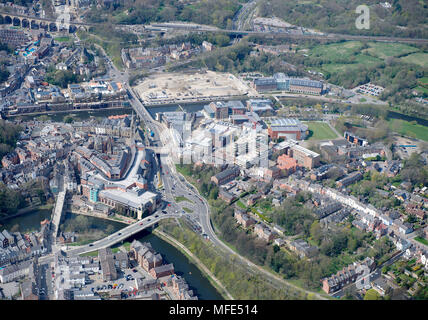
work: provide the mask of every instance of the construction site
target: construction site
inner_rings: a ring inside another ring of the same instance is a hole
[[[226,100],[235,97],[249,97],[256,96],[257,92],[230,73],[218,73],[211,71],[203,71],[195,73],[166,73],[150,75],[146,80],[135,87],[135,88],[143,104],[148,105],[158,105],[219,100]]]

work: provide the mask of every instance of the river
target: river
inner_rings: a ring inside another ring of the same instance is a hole
[[[131,242],[136,239],[142,242],[149,242],[156,251],[161,254],[164,259],[169,263],[173,263],[177,274],[184,277],[191,288],[200,300],[223,300],[222,296],[202,273],[188,258],[172,245],[148,231],[143,231],[126,240]],[[14,225],[18,232],[40,231],[40,221],[51,218],[51,210],[36,210],[19,216],[1,221],[0,231],[4,229],[10,230]],[[115,233],[127,225],[118,222],[88,216],[85,216],[89,221],[94,230],[105,231],[108,226],[112,226]],[[64,228],[77,218],[78,215],[67,213],[61,227]]]
[[[36,210],[14,217],[0,221],[0,230],[7,229],[9,232],[13,228],[20,232],[25,233],[33,231],[40,231],[40,226],[41,228],[40,222],[46,219],[51,219],[51,215],[52,209],[43,209],[41,210]]]

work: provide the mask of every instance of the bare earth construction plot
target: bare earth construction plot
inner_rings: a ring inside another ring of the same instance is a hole
[[[194,102],[217,99],[219,100],[248,95],[251,96],[257,94],[245,84],[231,74],[227,73],[218,73],[210,71],[195,73],[188,74],[186,73],[171,73],[155,74],[150,76],[143,82],[135,87],[143,103],[148,105],[159,104]]]

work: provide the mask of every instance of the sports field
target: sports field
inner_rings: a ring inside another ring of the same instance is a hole
[[[308,141],[315,140],[325,140],[338,138],[335,132],[331,129],[327,123],[310,121],[308,122],[303,122],[308,126],[309,132],[309,136]]]

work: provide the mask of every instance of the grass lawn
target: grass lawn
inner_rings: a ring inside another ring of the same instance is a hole
[[[80,256],[84,257],[85,256],[95,257],[98,256],[98,251],[92,251],[84,254],[80,254]]]
[[[66,36],[62,36],[64,37],[57,37],[53,39],[57,42],[66,42],[70,41],[70,37]]]
[[[425,126],[418,124],[412,124],[411,122],[403,120],[397,119],[390,119],[388,120],[391,130],[403,135],[408,136],[414,137],[421,140],[428,141],[428,128]]]
[[[346,42],[336,43],[325,45],[321,45],[317,46],[311,50],[310,55],[313,57],[318,57],[328,59],[330,63],[323,64],[319,69],[321,72],[326,71],[333,74],[352,70],[356,70],[362,66],[368,66],[382,62],[383,59],[380,59],[375,55],[364,54],[363,43],[358,41],[348,41]]]
[[[130,247],[131,243],[129,242],[125,242],[121,245],[128,251],[130,250]]]
[[[328,124],[320,122],[303,122],[308,126],[309,132],[309,136],[308,140],[324,140],[337,138],[337,136],[334,131],[332,131]]]
[[[185,207],[183,207],[183,210],[188,213],[193,213],[193,210],[189,208]]]
[[[368,44],[371,47],[362,52],[366,52],[372,55],[381,59],[384,59],[388,57],[398,57],[412,53],[418,52],[420,49],[405,44],[397,43],[390,43],[372,42]]]
[[[245,210],[248,208],[240,201],[242,200],[238,200],[236,203],[239,207]]]
[[[175,201],[179,203],[180,202],[186,201],[192,203],[193,203],[193,201],[183,196],[177,196],[176,198],[175,196]]]
[[[424,67],[428,67],[428,53],[419,52],[419,53],[410,54],[410,55],[400,58],[403,62],[405,62],[415,64]]]
[[[428,240],[424,238],[420,237],[415,237],[414,239],[419,242],[423,244],[428,246]]]
[[[428,88],[422,86],[418,86],[413,89],[417,91],[418,91],[418,92],[423,94],[424,93],[428,94]]]

